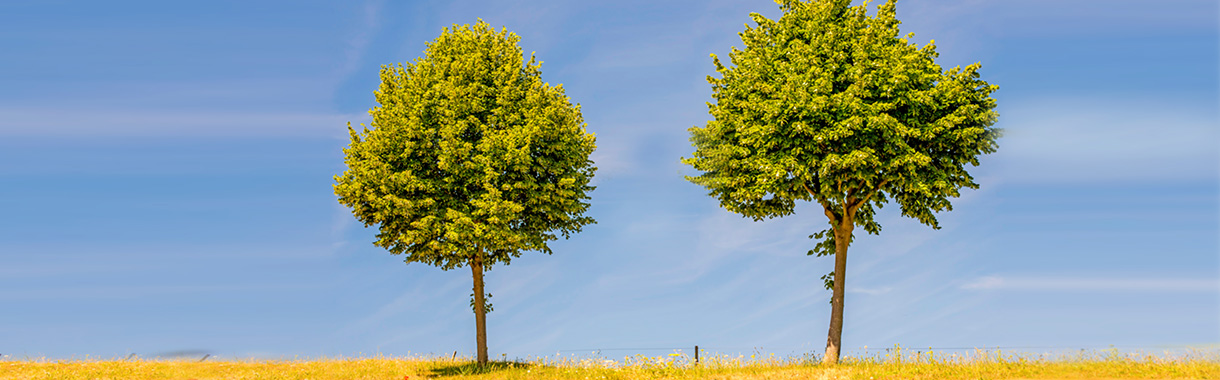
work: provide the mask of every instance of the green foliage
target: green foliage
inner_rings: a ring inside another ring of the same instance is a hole
[[[807,255],[817,256],[817,257],[833,255],[835,252],[835,237],[833,231],[830,229],[826,229],[809,236],[810,239],[816,240],[820,240],[813,248],[807,252]],[[853,235],[848,241],[849,245],[854,239]]]
[[[492,293],[484,293],[484,308],[485,312],[492,312],[493,310],[491,301]],[[471,298],[469,304],[473,311],[477,313],[475,294],[473,291],[470,295]]]
[[[481,20],[475,25],[454,25],[426,46],[425,56],[405,65],[383,66],[371,126],[358,131],[349,127],[352,143],[345,149],[347,170],[335,178],[335,194],[366,227],[378,225],[375,244],[395,254],[405,254],[405,263],[420,262],[447,270],[470,264],[478,256],[486,269],[531,250],[552,253],[546,242],[575,233],[595,220],[582,214],[589,208],[590,181],[595,171],[589,156],[595,148],[594,135],[586,132],[579,106],[571,103],[561,85],[551,86],[541,80],[540,63],[531,55],[527,62],[517,44],[520,37],[503,29],[497,31]]]
[[[817,201],[835,226],[844,220],[877,235],[882,227],[874,220],[875,211],[892,198],[901,208],[902,214],[939,229],[934,213],[953,209],[949,199],[958,196],[960,188],[978,188],[964,165],[978,165],[979,155],[994,152],[1000,131],[992,126],[998,117],[990,94],[998,88],[979,79],[978,64],[944,70],[932,60],[937,56],[934,44],[919,47],[900,36],[894,0],[880,4],[874,17],[866,13],[867,5],[850,6],[851,0],[779,0],[784,15],[776,21],[751,13],[755,25],[740,33],[745,49],[732,49],[728,66],[712,55],[719,78],[709,76],[715,102],[708,105],[713,119],[704,126],[690,128],[695,153],[682,161],[703,173],[686,179],[707,188],[725,209],[758,220],[792,214],[797,201]],[[809,254],[832,254],[834,233],[822,232],[815,236],[826,239]]]

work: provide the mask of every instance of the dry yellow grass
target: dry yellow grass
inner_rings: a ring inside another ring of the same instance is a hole
[[[664,357],[627,357],[620,359],[562,357],[516,362],[498,362],[480,368],[466,359],[430,358],[390,358],[247,361],[94,360],[53,361],[43,360],[0,361],[0,380],[33,379],[116,379],[148,380],[157,379],[291,379],[295,380],[366,379],[392,380],[403,379],[706,379],[741,380],[770,379],[964,379],[1061,379],[1084,380],[1122,379],[1220,379],[1220,352],[1195,352],[1184,355],[1093,354],[1053,358],[980,353],[966,357],[957,355],[941,356],[933,353],[887,355],[883,357],[847,358],[838,366],[823,366],[805,358],[746,357],[714,356],[704,359],[696,367],[686,355],[676,354]]]

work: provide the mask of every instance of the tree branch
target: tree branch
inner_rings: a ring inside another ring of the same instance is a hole
[[[802,181],[801,183],[805,190],[809,192],[811,196],[815,199],[817,199],[817,194],[811,189],[806,181]]]
[[[806,181],[802,181],[801,184],[804,189],[809,192],[812,198],[820,203],[823,207],[826,215],[832,224],[834,224],[839,221],[842,217],[834,212],[832,205],[828,202],[819,198],[817,193],[810,187]]]
[[[819,202],[823,205],[825,213],[829,219],[832,225],[836,225],[843,218],[834,212],[832,205],[828,202],[822,201],[824,202]]]
[[[862,199],[854,200],[849,199],[849,209],[853,212],[865,203],[869,201],[873,196],[878,191],[888,182],[889,179],[880,181],[873,191],[868,192],[866,196]]]

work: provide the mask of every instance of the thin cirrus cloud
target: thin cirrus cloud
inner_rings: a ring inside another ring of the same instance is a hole
[[[1155,99],[1123,99],[1107,101],[1060,98],[1020,103],[1001,111],[1005,135],[1000,142],[1002,149],[993,156],[1008,182],[1071,183],[1122,180],[1193,180],[1216,178],[1220,133],[1215,127],[1218,121],[1215,112],[1202,107],[1181,106]]]
[[[1136,291],[1169,292],[1220,292],[1220,279],[1143,278],[1108,278],[1010,276],[984,276],[961,285],[960,289],[974,291],[1121,291],[1125,292]]]
[[[74,299],[139,299],[148,297],[208,293],[224,293],[277,292],[311,290],[321,288],[321,285],[305,283],[250,283],[248,284],[226,284],[222,285],[210,284],[145,286],[146,285],[70,287],[27,289],[16,289],[0,290],[0,300]]]
[[[990,36],[1030,36],[1095,35],[1112,36],[1116,31],[1109,28],[1096,28],[1098,23],[1124,26],[1129,33],[1145,33],[1150,30],[1165,31],[1214,30],[1216,23],[1217,3],[1209,0],[1166,0],[1155,2],[1136,0],[1082,0],[1067,2],[1052,0],[1031,0],[1016,2],[977,0],[951,1],[923,1],[899,2],[899,16],[905,25],[917,31],[932,31],[932,35],[917,32],[917,40],[949,33],[955,38],[980,39]],[[991,14],[999,17],[971,17],[978,14]],[[966,30],[974,30],[973,37]],[[1086,19],[1090,22],[1079,22]]]
[[[353,29],[352,36],[348,39],[343,62],[339,69],[338,78],[344,79],[356,72],[364,59],[368,47],[381,27],[381,18],[377,16],[382,13],[385,4],[385,0],[372,0],[365,3],[362,9],[360,26]]]
[[[74,109],[68,112],[58,109],[24,107],[20,108],[0,108],[0,136],[30,136],[43,137],[52,136],[95,137],[118,136],[189,137],[252,137],[275,136],[322,137],[343,138],[347,133],[344,126],[350,121],[354,126],[367,120],[369,116],[354,114],[292,112],[212,112],[200,110],[179,111],[158,109],[153,110]]]
[[[1102,28],[1090,28],[1087,24],[1079,22],[1083,17],[1114,25],[1123,25],[1133,32],[1152,30],[1169,31],[1196,30],[1215,30],[1216,24],[1217,2],[1209,0],[1165,0],[1154,2],[1135,0],[1100,0],[1074,1],[1067,5],[1063,1],[1043,0],[1016,2],[973,1],[988,4],[986,11],[1004,15],[1001,22],[991,24],[997,34],[1044,35],[1057,35],[1086,33],[1110,36],[1116,31]]]

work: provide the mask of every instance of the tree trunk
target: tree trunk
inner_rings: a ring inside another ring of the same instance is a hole
[[[854,222],[848,218],[844,218],[840,225],[834,227],[835,239],[835,251],[834,280],[832,298],[832,311],[825,355],[822,364],[837,364],[840,358],[844,308],[845,278],[848,246],[850,245]]]
[[[474,304],[476,325],[477,343],[477,363],[482,366],[488,363],[488,357],[486,340],[486,315],[485,304],[486,306],[483,277],[483,272],[482,253],[478,252],[470,265],[472,271],[473,281]]]

